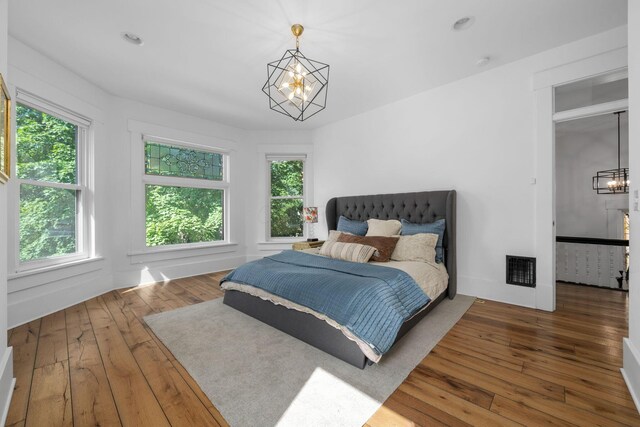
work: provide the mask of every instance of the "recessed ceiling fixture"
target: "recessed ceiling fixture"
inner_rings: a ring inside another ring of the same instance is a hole
[[[482,67],[487,65],[491,60],[491,57],[489,56],[483,56],[485,57],[481,57],[476,61],[476,65],[479,67]]]
[[[325,108],[328,88],[329,65],[307,58],[299,51],[299,38],[305,29],[299,24],[293,24],[291,30],[296,39],[296,48],[287,50],[281,59],[267,64],[268,78],[262,89],[269,98],[269,104],[271,109],[292,118],[297,121],[303,121],[313,116]]]
[[[124,40],[130,43],[135,45],[140,46],[144,44],[144,40],[140,37],[135,34],[127,32],[121,34]]]
[[[597,194],[621,194],[628,193],[630,184],[629,175],[629,168],[621,168],[620,153],[620,141],[621,137],[620,128],[620,115],[627,112],[625,111],[620,111],[613,114],[617,115],[617,169],[604,170],[596,172],[596,176],[593,177],[592,188],[597,191]]]
[[[475,18],[471,16],[467,16],[459,19],[452,24],[452,29],[456,31],[466,30],[467,29],[471,27],[475,21]]]

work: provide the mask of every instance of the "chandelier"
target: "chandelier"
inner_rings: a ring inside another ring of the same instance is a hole
[[[297,121],[303,121],[313,116],[325,108],[328,88],[329,65],[305,57],[299,50],[299,38],[305,29],[299,24],[293,24],[291,30],[296,39],[296,48],[287,50],[281,59],[268,63],[267,68],[268,78],[262,89],[269,98],[269,104],[271,109],[292,118]]]
[[[617,117],[617,169],[604,170],[596,172],[596,176],[593,177],[592,188],[597,191],[597,194],[621,194],[628,193],[630,184],[629,175],[629,168],[621,168],[620,153],[620,141],[621,137],[620,126],[620,115],[627,112],[625,111],[614,112]]]

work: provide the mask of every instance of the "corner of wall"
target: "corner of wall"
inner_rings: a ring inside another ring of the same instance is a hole
[[[638,411],[640,412],[640,352],[629,338],[623,338],[623,367],[621,370],[622,375],[629,390]]]
[[[4,349],[4,353],[0,358],[0,426],[5,424],[9,409],[12,395],[15,383],[15,378],[13,378],[13,366],[12,362],[13,358],[12,346]]]

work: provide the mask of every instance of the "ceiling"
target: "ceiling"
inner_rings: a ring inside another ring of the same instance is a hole
[[[9,21],[12,36],[113,94],[246,129],[310,129],[351,116],[473,74],[591,35],[626,24],[627,0],[458,0],[454,1],[416,0],[391,1],[373,0],[91,0],[10,0]],[[268,109],[268,98],[260,91],[266,77],[266,63],[277,59],[295,43],[288,27],[295,22],[305,26],[300,49],[308,57],[331,65],[328,108],[307,121],[299,123]],[[474,26],[462,31],[451,31],[452,23],[464,16],[475,16]],[[144,38],[144,46],[135,46],[124,41],[120,35],[130,31]],[[476,66],[477,58],[489,55],[492,61],[484,67]]]
[[[564,138],[571,135],[580,135],[592,133],[593,134],[597,133],[599,134],[611,131],[617,133],[617,116],[613,113],[604,114],[562,122],[556,124],[556,138]],[[620,115],[621,133],[626,135],[628,131],[628,114],[624,114]],[[573,138],[572,141],[580,141]]]

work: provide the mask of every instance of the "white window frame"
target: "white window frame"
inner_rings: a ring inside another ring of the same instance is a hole
[[[230,241],[230,232],[229,197],[230,190],[229,167],[229,150],[158,136],[142,133],[139,150],[140,154],[138,162],[142,177],[140,191],[141,201],[141,241],[136,244],[137,250],[132,255],[147,253],[163,252],[175,250],[203,248],[228,245]],[[172,186],[186,188],[198,188],[218,190],[223,190],[223,240],[151,246],[146,245],[146,185]],[[222,181],[202,179],[146,174],[145,161],[145,146],[146,142],[152,142],[222,155]]]
[[[266,223],[265,237],[267,242],[286,242],[297,241],[307,237],[307,227],[304,227],[303,221],[303,236],[271,237],[271,201],[274,197],[272,197],[271,184],[271,163],[274,161],[303,161],[303,192],[302,197],[296,196],[275,197],[277,199],[297,199],[302,198],[304,208],[308,205],[308,186],[307,163],[308,159],[306,154],[266,154],[266,204],[265,208],[266,216],[265,225]]]
[[[68,184],[18,178],[16,172],[14,200],[16,200],[15,207],[16,230],[14,239],[15,272],[20,273],[60,265],[69,264],[92,257],[94,253],[94,241],[90,226],[90,217],[93,209],[92,188],[93,135],[92,120],[82,115],[25,91],[18,89],[16,95],[15,109],[19,103],[73,124],[78,128],[76,145],[77,179],[77,184]],[[73,190],[78,191],[76,217],[76,252],[72,254],[54,256],[28,261],[21,261],[20,256],[20,190],[22,184],[44,187]],[[16,137],[16,160],[18,142]]]

